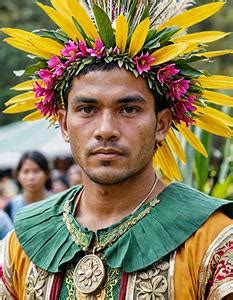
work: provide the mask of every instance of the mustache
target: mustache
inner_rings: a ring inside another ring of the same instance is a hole
[[[128,148],[117,143],[113,141],[109,141],[105,142],[99,142],[88,146],[87,149],[88,147],[87,153],[88,155],[92,155],[98,152],[98,151],[106,149],[106,150],[118,153],[122,155],[127,155],[129,151],[128,152]]]

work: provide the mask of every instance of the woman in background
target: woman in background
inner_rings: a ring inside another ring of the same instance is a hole
[[[6,210],[11,218],[13,221],[17,211],[24,206],[44,199],[49,195],[49,190],[51,189],[51,185],[50,172],[48,162],[45,156],[39,152],[35,151],[31,151],[23,154],[20,160],[16,169],[16,178],[21,189],[22,189],[22,193],[16,196],[9,204]]]

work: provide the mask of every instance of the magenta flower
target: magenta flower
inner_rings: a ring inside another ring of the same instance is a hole
[[[88,49],[85,42],[83,41],[79,41],[78,45],[79,51],[77,57],[86,57],[89,53],[88,54]]]
[[[138,71],[140,75],[144,72],[148,72],[151,68],[151,64],[155,61],[155,58],[151,57],[148,52],[145,55],[141,54],[141,56],[137,56],[133,59],[136,65]]]
[[[195,106],[193,106],[193,102],[195,101],[196,97],[195,95],[191,95],[186,98],[188,99],[178,101],[172,105],[172,109],[174,116],[174,118],[178,124],[179,123],[182,121],[185,122],[186,126],[188,127],[189,125],[194,123],[193,116],[193,111],[197,110]]]
[[[87,49],[87,51],[91,56],[96,57],[99,59],[103,56],[103,53],[105,48],[101,40],[97,39],[96,38],[95,45],[93,48]]]
[[[47,63],[49,67],[49,68],[53,70],[53,77],[59,78],[60,77],[61,77],[66,66],[62,63],[58,56],[57,57],[56,55],[52,57]]]
[[[170,89],[168,93],[167,92],[167,97],[173,100],[177,99],[178,100],[179,100],[184,97],[188,90],[190,85],[190,80],[185,80],[182,76],[182,78],[176,80],[172,80],[169,82],[167,82],[169,86]]]
[[[35,82],[33,90],[35,93],[35,97],[38,98],[43,97],[43,99],[35,104],[36,108],[45,116],[46,116],[50,117],[51,115],[56,114],[58,108],[55,107],[54,100],[55,93],[53,89],[54,88],[45,88],[41,86],[38,82]]]
[[[35,104],[36,107],[44,116],[49,117],[56,114],[58,109],[55,105],[54,102],[55,101],[47,101],[43,100]]]
[[[47,69],[42,69],[38,71],[37,74],[44,82],[47,88],[53,88],[54,85],[53,72]]]
[[[71,59],[75,60],[76,56],[77,58],[78,50],[78,46],[75,42],[70,40],[69,42],[65,44],[65,48],[61,50],[61,54],[69,59]]]
[[[170,64],[164,67],[159,69],[157,73],[157,78],[160,83],[162,83],[167,82],[170,78],[174,76],[180,72],[180,70],[175,68],[175,64]]]

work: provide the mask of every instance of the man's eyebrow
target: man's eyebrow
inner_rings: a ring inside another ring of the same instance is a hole
[[[117,103],[121,104],[125,104],[137,102],[144,103],[146,102],[145,98],[141,97],[143,96],[137,95],[130,95],[132,96],[127,96],[119,98],[117,101]]]
[[[96,104],[98,102],[97,99],[94,98],[84,97],[75,96],[72,100],[72,102],[76,104],[80,103],[93,104],[93,103]]]

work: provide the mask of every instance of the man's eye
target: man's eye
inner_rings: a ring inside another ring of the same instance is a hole
[[[128,107],[124,107],[122,110],[122,112],[128,114],[132,114],[138,111],[139,110],[135,107],[129,106]]]
[[[79,111],[85,114],[90,114],[94,112],[95,110],[96,109],[92,106],[85,106],[80,108],[79,107]]]

